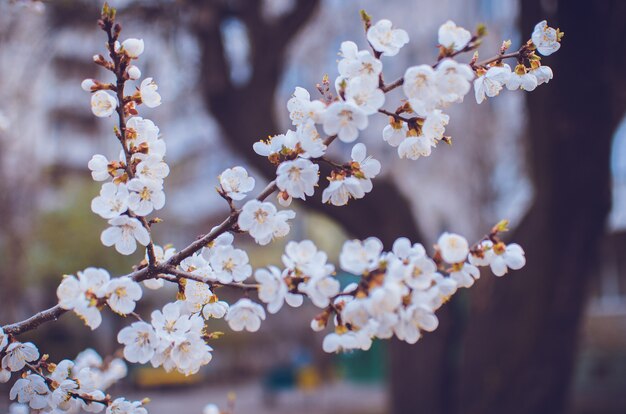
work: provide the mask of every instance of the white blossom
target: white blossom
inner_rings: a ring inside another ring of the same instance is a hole
[[[142,321],[138,321],[123,329],[118,333],[117,338],[118,342],[124,345],[124,357],[127,361],[135,363],[147,363],[153,356],[158,343],[158,339],[155,331],[152,325]]]
[[[327,257],[326,253],[318,249],[312,241],[305,240],[300,242],[290,241],[285,248],[285,254],[282,255],[282,261],[287,269],[301,273],[308,276],[320,276],[329,275],[334,272],[334,266],[331,264],[327,264]]]
[[[422,126],[422,133],[426,138],[430,140],[433,145],[439,140],[443,138],[445,132],[445,128],[449,121],[449,116],[440,110],[434,110],[429,112]]]
[[[355,77],[348,82],[345,92],[346,101],[358,106],[366,115],[371,115],[377,112],[383,105],[385,101],[385,95],[383,91],[378,88],[378,81],[376,80],[372,81],[365,78]]]
[[[261,301],[267,304],[267,308],[268,312],[274,314],[280,310],[288,293],[288,289],[279,269],[274,266],[269,266],[267,269],[263,268],[255,270],[255,280],[259,283],[258,296]]]
[[[374,237],[370,237],[363,241],[357,240],[349,240],[344,243],[340,255],[339,260],[341,268],[346,271],[354,274],[359,275],[374,269],[378,266],[383,247],[382,242],[378,239]]]
[[[436,81],[438,93],[443,104],[455,102],[462,102],[463,98],[471,89],[471,83],[474,78],[474,73],[470,66],[466,64],[461,64],[452,59],[443,59],[436,68]]]
[[[250,332],[255,332],[260,328],[261,320],[264,320],[266,316],[265,312],[262,306],[246,298],[242,298],[229,308],[228,312],[225,317],[225,319],[228,323],[230,328],[235,331],[241,331],[245,329]]]
[[[225,284],[235,282],[241,282],[248,278],[252,273],[252,269],[248,262],[249,261],[247,253],[243,250],[235,248],[229,245],[227,246],[216,246],[212,251],[209,263],[215,273],[214,276],[219,282]]]
[[[498,244],[494,245],[493,250],[494,255],[490,263],[491,271],[497,276],[502,276],[507,273],[509,268],[515,270],[521,269],[526,264],[525,254],[520,245],[514,243],[504,246],[503,242]]]
[[[561,45],[558,37],[557,30],[548,26],[546,20],[545,20],[538,23],[534,28],[531,38],[539,53],[545,56],[548,56],[559,50]]]
[[[141,83],[140,88],[140,92],[142,103],[151,108],[155,108],[161,104],[161,95],[157,92],[158,88],[157,84],[153,80],[153,78],[145,78]]]
[[[95,213],[106,219],[111,219],[119,216],[127,210],[129,201],[129,193],[126,185],[122,184],[117,185],[113,183],[109,182],[102,185],[100,195],[94,198],[91,203],[91,210]]]
[[[11,389],[9,395],[12,400],[16,399],[20,403],[28,403],[29,406],[34,409],[42,409],[48,407],[48,400],[50,391],[43,377],[35,374],[30,374],[25,377],[17,380]]]
[[[506,64],[501,67],[497,66],[489,68],[486,73],[474,80],[475,97],[478,104],[482,103],[486,97],[493,97],[499,94],[505,84],[507,84],[512,74],[510,67]]]
[[[99,154],[95,154],[88,163],[88,168],[90,169],[92,177],[95,181],[104,181],[109,179],[110,175],[108,171],[108,166],[109,162],[105,156]]]
[[[416,160],[420,157],[425,157],[430,155],[432,150],[433,143],[432,139],[430,139],[423,135],[415,136],[416,135],[411,135],[399,144],[397,151],[400,158],[407,158],[412,160]]]
[[[255,240],[259,245],[266,245],[275,237],[284,237],[289,231],[289,227],[287,220],[295,217],[295,212],[288,210],[277,211],[275,206],[272,203],[255,200],[250,200],[244,205],[238,218],[238,224],[241,229],[248,232]]]
[[[106,410],[106,414],[146,414],[149,412],[144,408],[142,407],[142,403],[139,401],[132,402],[128,401],[123,398],[117,398],[108,406]]]
[[[299,284],[298,289],[301,292],[307,295],[311,300],[315,306],[322,308],[326,307],[330,302],[331,298],[338,294],[340,290],[340,284],[338,280],[330,275],[319,274],[312,277],[307,281]]]
[[[249,176],[247,170],[240,166],[235,166],[235,167],[224,170],[219,176],[220,185],[225,194],[233,200],[241,200],[245,198],[247,193],[253,190],[255,183],[255,179]]]
[[[404,77],[403,90],[409,101],[412,109],[418,114],[423,115],[428,111],[433,109],[436,104],[438,99],[437,82],[436,72],[430,65],[420,65],[407,68],[405,72]]]
[[[457,282],[458,287],[462,287],[467,288],[471,287],[474,283],[474,281],[480,277],[480,272],[477,267],[471,264],[467,263],[460,263],[453,267],[453,271],[450,273],[450,277]]]
[[[409,42],[409,37],[406,31],[399,29],[393,29],[391,21],[384,19],[382,19],[368,29],[367,34],[367,39],[375,50],[387,56],[394,56],[399,52],[400,48]]]
[[[136,167],[137,177],[145,181],[149,180],[154,182],[161,183],[164,178],[168,176],[170,171],[168,165],[164,162],[163,162],[161,157],[157,155],[149,155],[139,163]]]
[[[91,105],[92,113],[97,117],[103,118],[111,116],[115,111],[117,107],[117,100],[114,96],[103,90],[100,90],[93,93],[91,99]]]
[[[105,297],[106,293],[106,287],[110,280],[110,275],[105,269],[90,267],[82,271],[77,272],[77,276],[65,276],[63,280],[57,289],[57,296],[59,300],[59,304],[61,308],[74,311],[92,330],[97,328],[100,324],[102,319],[98,306],[98,299]]]
[[[309,119],[316,123],[320,123],[321,115],[325,109],[324,103],[318,100],[311,101],[310,95],[308,91],[301,87],[296,87],[292,96],[287,103],[287,107],[292,124],[297,126],[306,123]]]
[[[109,281],[104,288],[107,298],[107,302],[111,309],[119,314],[126,315],[134,311],[136,302],[142,297],[142,291],[139,284],[127,276],[123,276]]]
[[[530,68],[532,69],[528,72],[532,75],[537,79],[537,85],[540,85],[544,83],[548,83],[554,77],[553,72],[550,67],[541,65],[535,68]]]
[[[130,38],[125,40],[121,44],[121,49],[128,57],[136,59],[143,53],[144,49],[144,43],[143,39]]]
[[[397,147],[407,136],[408,131],[408,127],[405,122],[399,121],[401,122],[391,122],[390,124],[386,125],[382,132],[383,136],[383,140],[387,142],[390,146]]]
[[[453,264],[465,261],[469,253],[469,246],[467,240],[463,237],[457,234],[445,232],[439,238],[437,243],[441,253],[442,258],[447,262]]]
[[[213,301],[215,302],[210,302],[203,307],[202,312],[205,319],[214,318],[223,318],[227,313],[229,309],[228,303],[224,301]]]
[[[145,216],[149,214],[154,210],[159,210],[163,208],[165,204],[165,196],[162,185],[160,182],[153,180],[144,180],[140,178],[134,178],[129,181],[127,186],[130,193],[128,200],[128,205],[129,209],[139,216]]]
[[[342,206],[347,204],[350,198],[359,199],[364,197],[365,193],[360,180],[353,176],[346,177],[344,176],[340,176],[330,180],[328,187],[323,191],[322,198],[323,204],[328,202],[336,206]]]
[[[357,77],[370,82],[378,84],[379,76],[382,71],[383,66],[382,62],[374,57],[369,51],[365,50],[359,51],[357,46],[354,42],[348,41],[344,41],[341,45],[340,54],[342,57],[338,64],[338,70],[340,74],[339,83],[343,80],[349,80]]]
[[[8,335],[5,333],[3,328],[1,326],[0,329],[0,353],[8,344]]]
[[[136,66],[134,65],[132,65],[128,67],[127,72],[129,79],[134,80],[138,79],[141,77],[141,73],[140,69]]]
[[[298,159],[283,162],[278,166],[277,171],[276,185],[280,190],[285,191],[293,198],[299,198],[305,200],[306,196],[313,196],[319,178],[319,166],[307,159],[297,158]]]
[[[368,119],[364,111],[357,106],[349,102],[335,101],[328,107],[323,116],[323,128],[325,133],[329,135],[336,135],[342,142],[352,142],[357,139],[360,130],[365,129],[368,125]]]
[[[465,47],[468,44],[472,37],[471,33],[462,27],[457,26],[453,21],[449,20],[438,28],[438,41],[441,46],[454,51],[459,51]]]
[[[129,255],[135,252],[137,242],[144,246],[148,245],[150,241],[150,237],[148,232],[143,226],[139,220],[126,216],[120,216],[107,221],[111,227],[104,230],[101,235],[101,242],[108,247],[115,245],[115,249],[121,254],[125,255]]]
[[[532,74],[527,72],[527,69],[522,65],[518,65],[512,73],[506,83],[507,89],[511,90],[515,90],[520,89],[528,91],[533,91],[537,87],[538,83],[537,78]]]
[[[22,343],[16,341],[9,344],[4,353],[4,357],[2,359],[2,369],[8,369],[13,372],[18,371],[24,368],[27,362],[32,362],[38,359],[40,355],[36,346],[32,342]]]

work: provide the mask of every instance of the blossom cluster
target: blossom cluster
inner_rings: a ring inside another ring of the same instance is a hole
[[[101,233],[101,242],[127,256],[145,245],[145,259],[128,275],[112,278],[107,270],[93,267],[64,277],[57,289],[58,306],[49,310],[54,317],[71,310],[93,330],[102,323],[101,309],[108,307],[119,315],[137,318],[116,335],[127,362],[146,364],[191,375],[212,360],[213,347],[208,344],[222,333],[210,331],[211,320],[223,318],[231,330],[256,332],[268,315],[281,311],[284,305],[297,308],[307,299],[322,311],[310,322],[316,332],[332,327],[322,342],[325,352],[369,348],[373,340],[394,337],[412,344],[439,325],[435,313],[458,289],[471,287],[480,276],[480,267],[489,267],[497,277],[525,266],[524,250],[516,243],[506,244],[499,238],[507,223],[498,223],[487,236],[471,247],[464,237],[451,233],[442,234],[430,256],[423,245],[399,237],[387,253],[378,238],[345,241],[339,257],[339,270],[358,276],[360,281],[343,287],[334,265],[328,262],[328,255],[309,240],[287,242],[281,264],[252,270],[246,250],[235,247],[233,233],[244,232],[262,246],[288,234],[295,211],[278,207],[265,199],[276,190],[278,205],[288,207],[294,198],[304,200],[315,195],[322,165],[331,167],[321,201],[340,207],[373,191],[373,179],[381,172],[381,163],[369,155],[363,142],[355,142],[369,123],[369,116],[382,112],[391,121],[382,132],[384,141],[397,148],[399,157],[413,159],[429,155],[440,141],[451,142],[444,132],[450,117],[442,111],[452,103],[461,102],[474,86],[477,103],[498,94],[504,88],[530,90],[552,78],[551,68],[541,65],[538,53],[546,56],[558,50],[563,33],[541,21],[535,28],[531,39],[516,52],[506,54],[511,42],[504,42],[497,56],[479,63],[476,54],[468,64],[453,59],[462,52],[476,51],[484,31],[473,34],[449,20],[439,28],[439,60],[433,65],[409,66],[402,78],[390,83],[384,82],[382,58],[395,56],[409,40],[407,33],[384,19],[374,23],[363,13],[369,50],[362,50],[352,41],[342,42],[334,94],[327,77],[318,88],[322,98],[314,100],[306,89],[297,86],[287,106],[293,129],[254,144],[253,149],[276,167],[276,177],[256,198],[246,199],[257,183],[241,165],[226,169],[219,175],[217,192],[227,201],[231,211],[226,221],[178,252],[172,247],[153,244],[150,226],[160,220],[147,217],[165,206],[163,183],[170,171],[165,161],[166,146],[155,123],[139,116],[138,106],[157,107],[162,102],[154,78],[144,78],[131,96],[124,95],[124,83],[141,79],[141,72],[134,62],[144,51],[143,39],[118,40],[122,27],[114,23],[115,11],[105,4],[100,25],[107,34],[108,59],[96,54],[94,62],[115,74],[114,84],[86,78],[81,87],[91,93],[92,114],[103,119],[117,114],[116,138],[123,147],[116,161],[97,153],[88,163],[93,180],[104,183],[91,204],[91,210],[108,221],[109,227]],[[117,358],[105,363],[93,350],[53,365],[31,342],[20,342],[0,328],[0,382],[8,382],[14,372],[23,372],[10,391],[11,398],[41,412],[54,413],[106,410],[107,414],[145,414],[144,401],[114,400],[103,391],[126,373],[126,364]],[[159,289],[169,282],[177,285],[177,298],[151,313],[149,322],[134,311],[143,294],[140,282],[148,289]],[[351,145],[351,159],[341,164],[327,157],[328,146],[336,140]],[[386,93],[401,86],[405,97],[394,111],[384,109]],[[219,299],[217,291],[226,285],[244,294],[231,304]],[[503,60],[516,57],[518,63],[513,71]],[[206,412],[219,412],[216,406],[207,406]]]
[[[127,370],[125,362],[117,357],[106,362],[92,348],[82,352],[73,360],[65,359],[56,364],[48,361],[46,355],[41,356],[35,344],[14,341],[9,344],[3,330],[0,327],[0,351],[2,355],[2,367],[0,371],[0,382],[8,382],[12,372],[23,371],[22,375],[14,383],[9,393],[10,398],[18,401],[10,407],[12,413],[29,413],[29,407],[40,413],[68,414],[77,413],[81,410],[88,412],[100,412],[106,409],[107,413],[142,414],[146,413],[145,409],[141,408],[142,402],[129,402],[122,398],[116,399],[107,408],[108,398],[103,392],[114,383],[126,376]],[[115,408],[131,404],[135,410],[115,411]]]
[[[83,89],[92,93],[91,100],[93,114],[98,117],[108,117],[117,112],[124,121],[116,133],[122,145],[118,160],[110,160],[102,154],[97,154],[92,157],[88,164],[93,180],[103,183],[99,195],[92,200],[91,207],[92,211],[108,221],[109,227],[101,233],[101,241],[106,246],[114,246],[120,254],[127,255],[134,253],[137,248],[137,243],[146,246],[150,243],[149,226],[143,218],[165,206],[165,196],[163,188],[163,180],[169,173],[169,167],[164,161],[166,150],[166,144],[160,136],[159,129],[152,121],[138,116],[137,106],[143,104],[152,108],[159,106],[162,101],[153,78],[145,78],[133,96],[125,96],[123,86],[125,81],[138,79],[142,74],[136,65],[132,64],[144,51],[144,40],[131,38],[122,42],[116,41],[108,48],[113,61],[107,62],[101,54],[94,57],[95,62],[106,67],[116,74],[117,84],[108,84],[87,78],[82,84]],[[125,121],[127,115],[133,116]],[[109,90],[116,92],[116,97]]]

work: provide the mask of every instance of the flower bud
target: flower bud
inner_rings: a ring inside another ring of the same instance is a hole
[[[144,43],[143,39],[130,38],[122,42],[122,49],[126,55],[132,58],[136,58],[143,53],[144,49]]]
[[[81,82],[81,87],[84,91],[89,92],[93,91],[93,88],[97,85],[95,81],[92,79],[86,79]]]
[[[134,80],[135,80],[141,77],[141,73],[140,69],[136,66],[134,65],[130,65],[127,71],[129,79]]]

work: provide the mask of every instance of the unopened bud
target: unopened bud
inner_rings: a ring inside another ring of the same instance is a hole
[[[134,80],[135,80],[141,77],[141,72],[137,66],[133,65],[131,65],[128,69],[127,71],[129,79]]]
[[[81,87],[84,91],[88,92],[92,92],[97,84],[93,79],[86,79],[81,82]]]

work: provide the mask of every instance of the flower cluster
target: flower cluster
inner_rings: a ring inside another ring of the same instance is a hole
[[[288,234],[295,211],[279,208],[265,198],[278,190],[278,204],[287,208],[294,198],[305,200],[314,195],[322,168],[326,166],[328,184],[321,194],[322,202],[342,206],[373,191],[373,180],[381,171],[381,163],[369,155],[364,144],[356,141],[369,123],[369,116],[382,112],[391,122],[382,130],[383,139],[397,149],[400,158],[417,159],[430,154],[440,141],[451,142],[444,134],[450,117],[442,111],[452,103],[461,102],[474,85],[477,103],[498,94],[504,87],[529,91],[553,78],[551,68],[541,65],[538,53],[547,56],[559,49],[563,33],[542,22],[536,26],[531,39],[514,53],[507,53],[511,42],[504,42],[497,56],[479,63],[477,52],[469,63],[458,63],[455,56],[478,49],[484,29],[473,34],[449,20],[438,29],[439,55],[436,64],[409,67],[402,78],[385,84],[382,58],[395,56],[409,40],[407,33],[384,18],[373,25],[370,17],[363,12],[367,40],[372,50],[360,50],[354,41],[342,42],[334,94],[327,78],[317,87],[322,97],[314,100],[306,89],[297,86],[286,106],[294,129],[254,144],[253,149],[276,167],[276,178],[254,198],[244,201],[257,182],[241,165],[224,170],[218,178],[217,192],[229,203],[230,215],[219,225],[178,252],[171,246],[154,245],[149,230],[160,219],[147,217],[165,206],[163,183],[170,170],[164,160],[166,147],[154,122],[139,116],[138,106],[157,107],[162,101],[153,78],[143,78],[132,95],[124,95],[124,83],[141,79],[141,70],[133,63],[145,50],[141,39],[118,40],[122,27],[114,22],[115,11],[105,4],[99,26],[107,33],[108,57],[94,55],[94,62],[116,75],[113,84],[86,78],[81,87],[91,93],[92,114],[103,119],[117,113],[116,137],[123,149],[116,161],[97,154],[87,163],[94,181],[103,182],[99,195],[92,200],[91,209],[110,224],[101,234],[101,242],[125,255],[135,253],[138,244],[146,247],[144,260],[128,275],[112,278],[106,270],[92,267],[65,277],[57,289],[58,305],[19,323],[0,327],[0,383],[9,381],[14,372],[23,372],[9,392],[17,411],[29,407],[47,413],[106,410],[107,414],[145,414],[144,402],[109,397],[103,390],[126,374],[126,364],[118,358],[106,363],[93,351],[87,350],[75,359],[53,364],[31,342],[18,342],[15,336],[71,310],[94,330],[102,321],[100,311],[107,306],[120,315],[137,318],[116,335],[127,361],[192,374],[211,361],[213,348],[208,344],[222,334],[208,329],[212,319],[223,318],[232,331],[258,331],[268,312],[273,315],[286,305],[298,308],[307,298],[322,311],[310,322],[314,331],[335,327],[322,341],[325,352],[370,348],[373,339],[394,337],[412,344],[439,325],[435,313],[458,289],[471,287],[480,276],[480,267],[489,267],[497,277],[525,266],[524,250],[517,244],[505,244],[499,237],[507,222],[498,223],[487,236],[471,247],[464,237],[449,232],[441,235],[431,256],[422,245],[399,237],[387,253],[378,238],[345,242],[339,258],[339,269],[359,277],[358,282],[342,287],[334,266],[311,240],[287,242],[281,265],[252,270],[247,253],[233,245],[234,233],[246,232],[261,246]],[[142,296],[141,281],[148,289],[160,289],[166,281],[177,285],[177,298],[152,312],[149,323],[133,310]],[[327,158],[327,147],[336,140],[351,144],[351,159],[343,163]],[[405,98],[394,111],[383,109],[387,92],[402,87]],[[220,299],[215,292],[226,286],[244,293],[232,305]],[[503,61],[515,57],[519,63],[513,70]],[[216,406],[208,405],[205,412],[220,412]]]
[[[166,150],[165,142],[160,138],[159,129],[152,121],[138,116],[137,105],[144,104],[151,108],[158,107],[162,101],[153,78],[145,78],[133,96],[124,96],[124,85],[126,81],[138,79],[141,75],[140,70],[131,63],[140,56],[144,49],[144,41],[139,39],[127,39],[121,43],[116,40],[108,45],[111,61],[107,61],[102,55],[97,55],[94,59],[96,63],[112,71],[116,77],[116,84],[107,84],[88,78],[81,84],[84,90],[92,92],[92,112],[98,117],[108,117],[117,112],[121,122],[120,128],[115,130],[122,147],[118,160],[110,160],[102,154],[95,154],[87,164],[95,181],[105,181],[98,196],[94,198],[91,204],[92,211],[108,221],[110,227],[101,233],[101,241],[106,246],[114,246],[120,254],[129,255],[136,251],[137,243],[146,246],[150,243],[149,224],[144,218],[154,211],[162,209],[165,204],[165,195],[163,189],[163,180],[169,173],[169,167],[164,161]],[[109,90],[116,93],[116,97],[109,93]]]
[[[18,402],[11,407],[12,412],[28,413],[30,407],[40,413],[75,413],[82,409],[88,412],[102,412],[110,401],[103,391],[127,374],[127,366],[122,360],[115,358],[105,363],[101,357],[91,349],[83,351],[73,360],[63,360],[56,364],[49,362],[46,355],[41,356],[36,346],[31,343],[22,343],[15,341],[6,347],[6,337],[0,328],[2,340],[0,351],[3,355],[0,382],[8,382],[12,372],[24,370],[23,374],[14,383],[9,393],[10,398]],[[111,407],[107,408],[107,413],[143,414],[147,412],[142,407],[140,411],[111,411],[115,405],[130,404],[137,409],[141,408],[142,402],[129,402],[121,398],[114,401]]]
[[[104,269],[90,267],[75,275],[66,275],[57,289],[57,295],[61,308],[74,311],[92,330],[97,328],[103,319],[99,311],[105,303],[115,312],[121,315],[127,315],[134,311],[136,302],[142,297],[142,291],[140,285],[129,277],[122,277],[111,279],[109,273]]]

